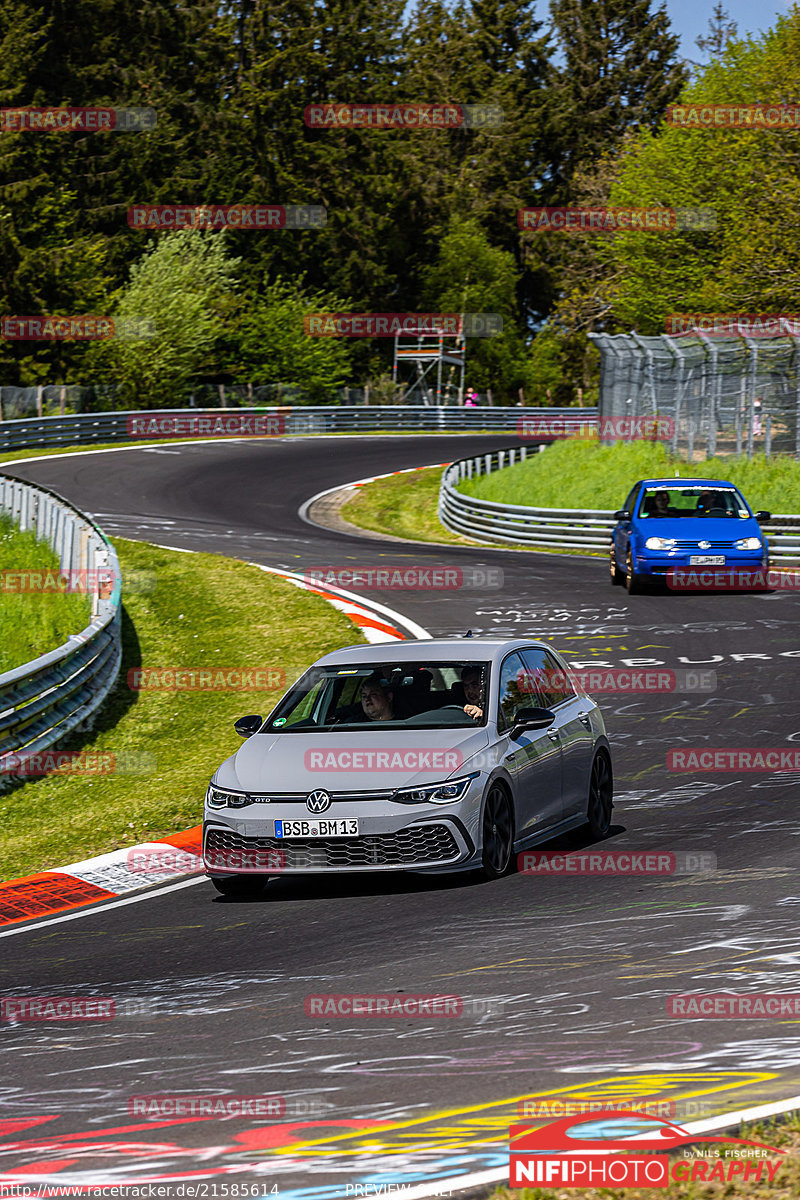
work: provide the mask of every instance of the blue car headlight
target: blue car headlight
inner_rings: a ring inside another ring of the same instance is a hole
[[[209,785],[206,797],[209,807],[216,808],[242,808],[254,802],[254,798],[246,793],[233,792],[218,788],[213,785]]]
[[[749,537],[737,540],[734,544],[736,549],[741,550],[757,550],[762,549],[763,544],[760,538],[756,536]]]
[[[392,797],[394,801],[407,804],[418,803],[426,803],[445,804],[457,802],[465,796],[472,780],[478,777],[479,772],[474,772],[466,776],[453,780],[413,788],[401,789]]]
[[[652,550],[670,550],[675,548],[677,540],[673,539],[654,536],[647,539],[645,543],[646,548]]]

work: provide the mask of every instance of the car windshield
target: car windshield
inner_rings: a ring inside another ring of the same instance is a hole
[[[688,487],[648,487],[643,490],[638,512],[640,518],[664,518],[701,517],[747,519],[751,516],[746,504],[737,489],[730,487],[717,487],[709,485],[695,485]]]
[[[344,729],[439,728],[456,725],[473,727],[486,724],[486,700],[489,678],[489,663],[472,661],[432,662],[420,660],[406,663],[378,662],[312,668],[285,696],[260,732],[279,733],[308,732]]]

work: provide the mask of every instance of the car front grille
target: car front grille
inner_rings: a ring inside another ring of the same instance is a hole
[[[243,869],[272,871],[277,874],[284,870],[311,868],[360,867],[400,867],[411,864],[442,863],[457,859],[460,850],[450,828],[443,824],[427,824],[407,828],[394,833],[343,838],[283,839],[264,837],[244,837],[234,832],[212,827],[208,832],[205,845],[205,857],[208,868],[236,870],[239,861]]]
[[[358,791],[338,792],[325,788],[329,793],[332,803],[354,801],[380,801],[389,800],[394,795],[395,789],[388,790],[356,792]],[[247,793],[251,797],[258,797],[258,802],[265,803],[294,804],[305,805],[310,791],[288,793],[274,792],[264,789],[261,793],[252,790]]]
[[[700,553],[704,554],[713,551],[729,551],[733,549],[734,545],[733,541],[717,541],[711,540],[708,548],[699,549],[698,540],[676,539],[675,549],[695,553]]]

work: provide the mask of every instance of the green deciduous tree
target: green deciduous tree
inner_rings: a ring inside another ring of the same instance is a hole
[[[504,397],[516,397],[517,389],[529,380],[525,341],[519,329],[519,311],[516,296],[517,274],[513,257],[510,253],[492,246],[476,218],[453,218],[449,230],[442,240],[436,260],[423,274],[424,293],[429,311],[456,313],[497,313],[503,318],[503,333],[497,336],[469,338],[467,342],[466,377],[468,385],[481,391],[491,388]]]
[[[616,281],[613,313],[617,326],[653,333],[663,332],[665,316],[675,312],[795,312],[800,288],[800,131],[793,128],[667,128],[641,136],[635,151],[627,157],[611,194],[614,202],[712,208],[716,214],[717,228],[711,232],[688,232],[665,235],[627,234],[613,241]],[[681,95],[682,105],[779,103],[800,93],[800,10],[796,7],[763,36],[731,42],[720,58],[714,60]]]
[[[309,336],[305,333],[304,320],[310,313],[347,310],[346,302],[326,294],[307,294],[295,282],[279,278],[268,284],[254,300],[249,300],[233,321],[230,342],[229,360],[234,377],[244,383],[279,384],[298,389],[302,402],[321,403],[331,400],[337,388],[349,382],[352,348],[346,339]]]
[[[235,272],[239,261],[228,257],[223,233],[188,230],[163,235],[148,247],[139,263],[132,266],[130,282],[119,296],[115,316],[127,322],[149,324],[153,336],[116,338],[98,345],[93,364],[96,379],[116,380],[133,403],[141,407],[172,407],[185,402],[192,384],[201,373],[215,370],[214,349],[225,339],[228,321],[236,303]]]

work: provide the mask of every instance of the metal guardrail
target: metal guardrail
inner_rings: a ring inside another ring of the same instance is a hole
[[[522,446],[455,461],[443,471],[438,506],[439,520],[450,530],[476,540],[534,546],[544,549],[577,549],[605,554],[608,550],[611,532],[616,524],[612,510],[559,509],[507,504],[475,498],[458,491],[457,483],[514,465],[528,457],[528,448]],[[800,566],[800,514],[774,514],[771,520],[761,525],[770,543],[770,562],[779,566]]]
[[[86,585],[92,602],[91,622],[60,647],[10,671],[0,674],[0,778],[14,774],[14,767],[28,755],[48,749],[83,722],[102,703],[114,683],[120,667],[122,650],[120,621],[121,575],[117,554],[102,531],[85,515],[51,490],[0,475],[0,507],[22,530],[32,530],[58,553],[61,572],[81,573],[81,586]]]
[[[371,431],[400,432],[425,431],[442,432],[477,431],[516,432],[521,419],[538,415],[549,420],[567,418],[583,422],[596,419],[597,409],[553,409],[473,407],[376,406],[345,406],[255,407],[148,410],[144,412],[121,411],[22,419],[0,422],[0,450],[128,441],[169,437],[168,433],[135,436],[128,432],[130,423],[136,417],[168,423],[169,418],[219,418],[255,416],[275,418],[286,435]]]

